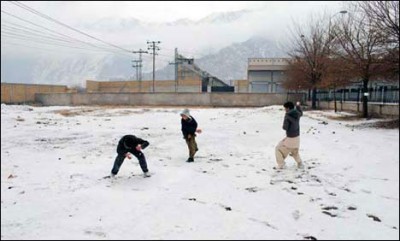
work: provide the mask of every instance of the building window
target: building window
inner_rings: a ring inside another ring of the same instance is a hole
[[[251,84],[250,82],[251,88],[251,92],[254,93],[268,93],[269,86],[267,82],[252,82]]]

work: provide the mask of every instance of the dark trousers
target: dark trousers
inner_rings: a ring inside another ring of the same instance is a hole
[[[193,158],[198,149],[197,144],[195,140],[195,136],[193,135],[189,138],[185,138],[189,151],[189,157],[192,158]]]
[[[119,170],[125,159],[125,155],[118,155],[115,160],[111,173],[115,175],[119,172]],[[148,172],[148,170],[146,160],[144,154],[141,152],[137,152],[139,153],[132,153],[139,161],[140,166],[143,172]]]

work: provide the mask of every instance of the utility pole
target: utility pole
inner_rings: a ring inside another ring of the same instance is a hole
[[[139,51],[132,51],[132,53],[139,53],[139,60],[142,64],[142,53],[148,53],[148,51],[144,51],[141,49],[137,50]],[[139,81],[143,80],[142,79],[142,66],[141,64],[139,71]]]
[[[133,63],[136,63],[131,66],[136,69],[136,79],[138,79],[138,69],[140,65],[139,63],[138,65],[139,61],[140,60],[132,60]],[[120,89],[119,92],[122,92],[125,88],[127,84],[127,82],[125,82]]]
[[[136,64],[132,65],[132,67],[136,68],[136,80],[139,80],[139,69],[141,66],[141,60],[132,60],[132,62]]]
[[[175,65],[175,92],[178,92],[178,65],[184,63],[180,61],[177,61],[178,57],[178,52],[176,47],[175,50],[175,60],[172,64],[171,62],[168,64]]]
[[[149,50],[151,50],[152,48],[153,54],[152,52],[153,56],[153,92],[155,92],[155,58],[156,52],[154,51],[159,50],[161,49],[155,44],[159,44],[162,42],[158,41],[147,41],[147,44],[149,44],[148,49]]]
[[[139,51],[132,51],[132,53],[139,53],[139,61],[140,63],[138,69],[139,67],[138,71],[139,69],[138,73],[139,72],[138,76],[139,86],[139,92],[142,92],[142,53],[148,53],[148,51],[144,51],[141,49],[137,50]]]

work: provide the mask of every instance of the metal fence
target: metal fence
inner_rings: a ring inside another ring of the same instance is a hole
[[[234,87],[232,86],[212,86],[211,89],[212,92],[234,92]]]
[[[350,101],[361,102],[363,93],[361,88],[352,89],[342,89],[336,90],[336,94],[333,90],[328,91],[324,90],[317,90],[317,101],[334,101],[334,93],[337,101]],[[393,87],[382,86],[377,88],[368,88],[368,102],[387,103],[399,103],[399,88]],[[308,99],[311,100],[311,96],[309,94]]]

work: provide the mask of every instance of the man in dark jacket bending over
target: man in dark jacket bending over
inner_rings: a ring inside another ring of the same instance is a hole
[[[111,172],[111,177],[115,176],[118,172],[125,158],[132,159],[131,154],[133,154],[139,161],[140,166],[144,174],[144,177],[149,177],[150,175],[148,171],[146,160],[144,155],[141,150],[146,148],[149,144],[149,142],[145,140],[139,138],[133,135],[124,135],[120,140],[117,147],[117,152],[118,154],[116,158]]]

